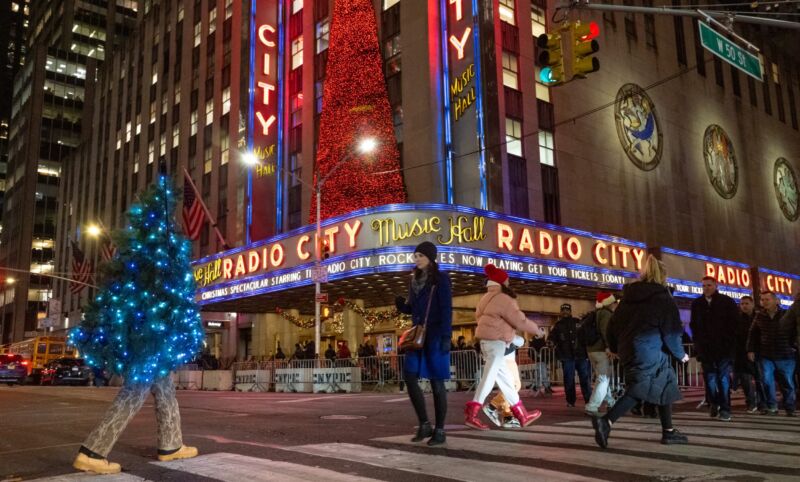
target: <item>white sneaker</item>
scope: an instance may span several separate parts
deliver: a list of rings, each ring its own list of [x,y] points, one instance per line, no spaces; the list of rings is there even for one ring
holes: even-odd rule
[[[496,426],[501,427],[502,425],[498,411],[491,404],[487,403],[488,404],[483,405],[482,410],[489,420],[493,422]]]
[[[520,429],[522,428],[520,423],[519,420],[514,417],[506,417],[503,422],[502,424],[502,428],[509,429]]]

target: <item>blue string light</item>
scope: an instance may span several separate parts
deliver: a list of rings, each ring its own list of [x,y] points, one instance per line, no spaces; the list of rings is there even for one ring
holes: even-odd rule
[[[171,215],[177,206],[174,191],[168,188],[166,178],[161,176],[158,182],[140,195],[140,203],[134,204],[128,211],[128,226],[114,234],[119,253],[111,260],[101,266],[100,292],[86,308],[84,320],[70,332],[69,339],[83,353],[88,365],[105,368],[126,378],[129,382],[148,384],[166,375],[179,365],[191,360],[201,347],[204,337],[198,307],[194,301],[195,283],[190,264],[191,245],[178,231]]]

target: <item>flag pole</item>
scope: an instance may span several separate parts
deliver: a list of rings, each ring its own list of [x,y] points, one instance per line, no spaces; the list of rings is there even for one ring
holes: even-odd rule
[[[224,249],[229,249],[229,246],[219,230],[217,226],[217,222],[211,214],[204,202],[202,197],[196,187],[193,181],[186,168],[182,168],[185,176],[192,188],[194,192],[196,197],[199,201],[207,218],[211,225],[214,229],[216,235],[221,242]]]

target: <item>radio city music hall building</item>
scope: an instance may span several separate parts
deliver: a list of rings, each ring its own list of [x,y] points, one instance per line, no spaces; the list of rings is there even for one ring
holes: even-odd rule
[[[438,244],[440,266],[451,274],[454,297],[454,334],[473,338],[475,305],[483,289],[482,267],[489,261],[510,272],[523,311],[546,327],[552,324],[562,302],[572,302],[575,314],[590,310],[597,290],[616,290],[635,277],[646,255],[652,251],[667,263],[671,283],[683,307],[700,293],[700,279],[708,274],[719,280],[722,291],[737,298],[763,288],[778,292],[784,305],[790,305],[800,280],[800,262],[789,251],[797,244],[796,113],[797,78],[789,72],[755,89],[757,106],[720,87],[712,75],[692,72],[652,89],[646,86],[682,68],[674,41],[679,32],[693,46],[693,23],[685,19],[680,30],[672,18],[645,19],[581,14],[600,23],[601,69],[584,80],[553,88],[536,82],[534,38],[551,26],[552,5],[527,0],[373,1],[377,38],[403,189],[401,202],[349,206],[325,217],[321,229],[330,249],[323,288],[328,298],[322,341],[346,340],[352,349],[367,336],[387,351],[395,345],[398,321],[380,313],[391,308],[395,295],[406,295],[413,248],[424,239]],[[109,61],[98,82],[96,125],[111,122],[75,161],[64,190],[79,208],[62,221],[64,234],[97,217],[116,227],[136,191],[152,180],[160,157],[178,181],[185,166],[232,249],[224,249],[208,225],[195,244],[197,295],[216,354],[227,357],[270,356],[279,344],[287,352],[296,342],[313,338],[314,286],[312,280],[315,252],[312,185],[320,146],[326,142],[324,115],[326,81],[338,74],[328,69],[329,54],[336,48],[336,2],[259,0],[252,2],[206,1],[154,2],[149,11],[140,8],[140,26],[131,48]],[[334,186],[322,188],[323,209],[343,206]],[[78,316],[83,299],[71,300],[65,283],[61,289],[72,317]],[[111,174],[96,177],[95,159],[104,159]],[[749,111],[746,126],[736,119],[737,108]],[[260,160],[254,167],[241,161],[246,154]],[[60,258],[67,264],[69,251],[62,241]],[[722,71],[725,85],[733,85],[728,68]],[[768,93],[772,114],[764,112],[764,95]],[[630,25],[648,34],[631,38]],[[712,65],[711,55],[698,53],[704,64]],[[140,116],[136,115],[136,97],[142,96]],[[610,55],[627,48],[631,57]],[[731,181],[731,152],[737,177]],[[746,224],[759,230],[748,238]],[[373,181],[354,177],[353,185]],[[673,105],[679,92],[684,107]],[[610,104],[587,117],[584,112]]]

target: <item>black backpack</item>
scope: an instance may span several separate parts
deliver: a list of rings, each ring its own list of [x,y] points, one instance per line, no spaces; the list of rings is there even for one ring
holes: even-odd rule
[[[597,310],[593,310],[587,314],[581,319],[578,331],[578,337],[581,343],[588,347],[595,344],[602,338],[597,324]]]

